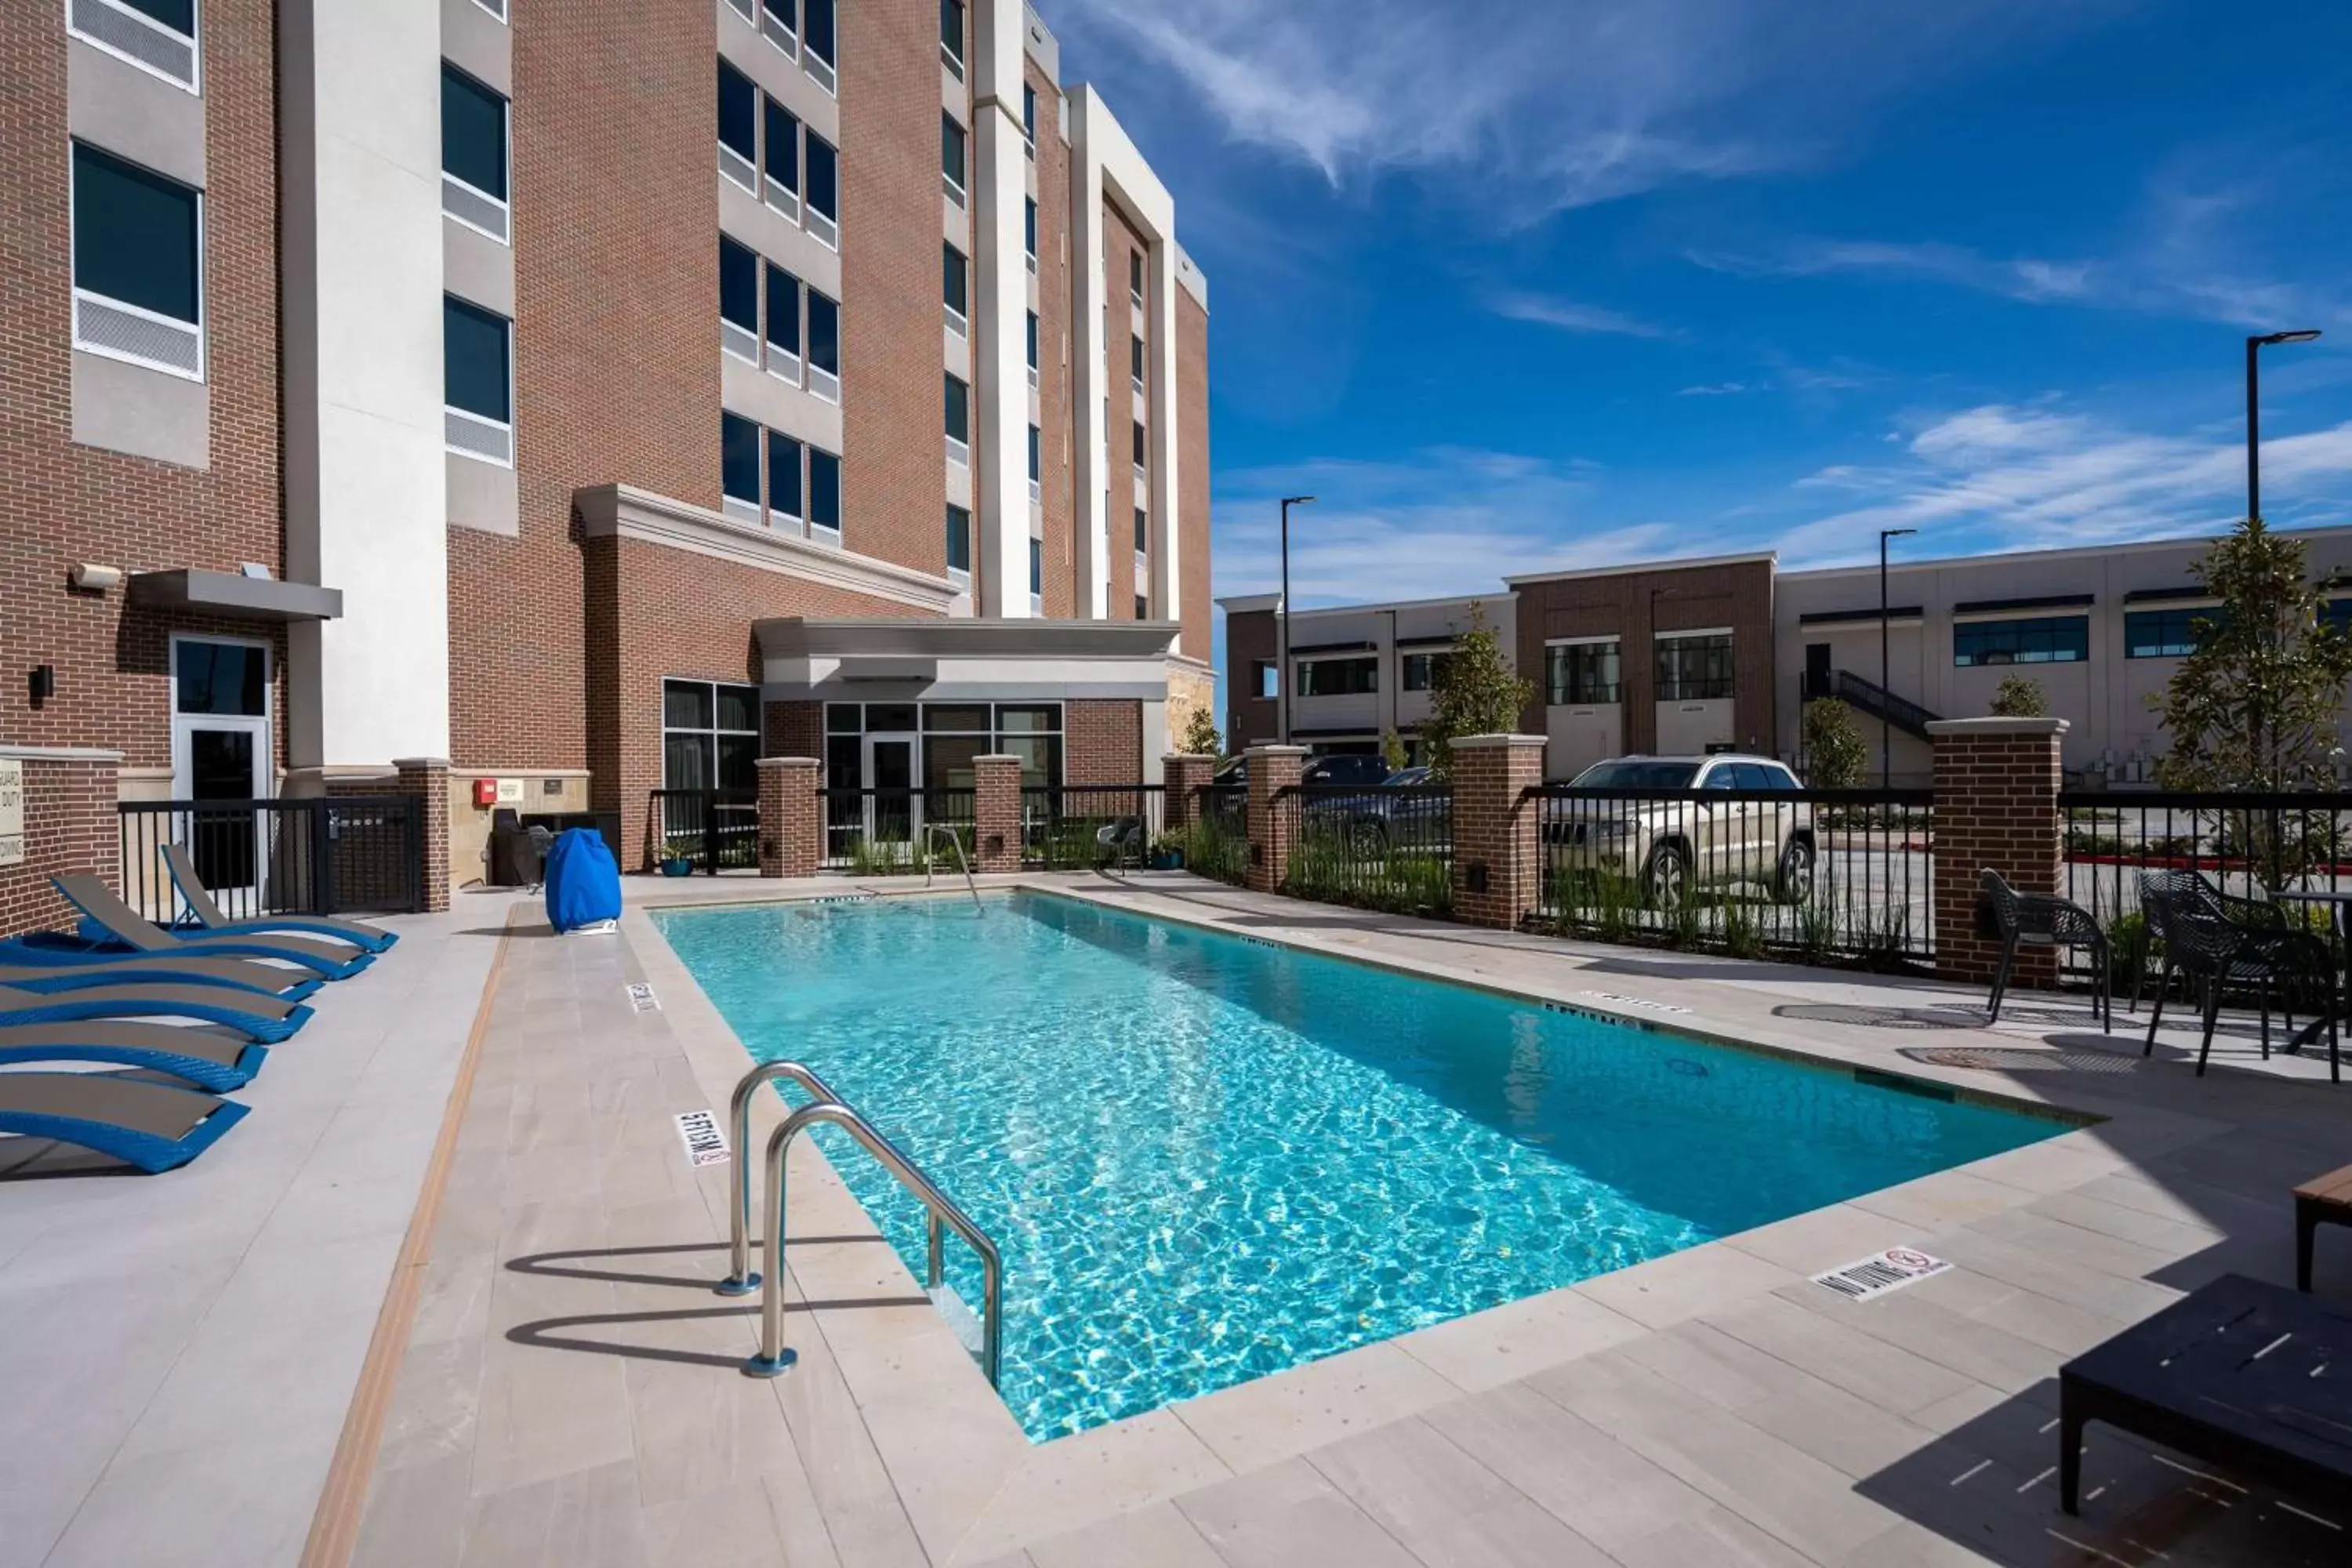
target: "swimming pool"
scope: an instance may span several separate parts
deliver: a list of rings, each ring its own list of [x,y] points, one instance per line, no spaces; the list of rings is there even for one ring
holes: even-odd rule
[[[664,934],[755,1058],[805,1061],[907,1152],[994,1238],[1005,1258],[1003,1396],[1034,1440],[1059,1436],[1581,1279],[2066,1131],[2058,1121],[1936,1098],[1675,1034],[1025,891],[988,902],[904,898],[824,906],[772,904],[658,913]],[[921,1207],[833,1128],[815,1132],[849,1185],[919,1276],[925,1243]],[[951,1243],[949,1278],[967,1301],[979,1301],[978,1264]]]

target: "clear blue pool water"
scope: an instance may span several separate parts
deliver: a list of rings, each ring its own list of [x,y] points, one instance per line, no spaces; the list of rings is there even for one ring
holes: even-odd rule
[[[1018,893],[987,907],[945,899],[675,911],[657,916],[667,938],[754,1056],[806,1061],[908,1153],[994,1237],[1006,1260],[1003,1395],[1033,1439],[1047,1439],[1593,1276],[2065,1131],[2063,1123],[1983,1106],[1939,1101],[1755,1053],[1045,896]],[[814,1135],[919,1278],[924,1247],[921,1208],[833,1128]],[[950,1283],[977,1305],[978,1265],[950,1240]]]

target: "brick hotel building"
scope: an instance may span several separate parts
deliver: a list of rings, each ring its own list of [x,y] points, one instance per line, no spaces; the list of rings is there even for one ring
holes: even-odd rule
[[[1014,751],[1035,783],[1149,780],[1187,711],[1211,697],[1205,280],[1177,243],[1172,200],[1093,89],[1063,81],[1056,42],[1036,13],[1010,0],[11,0],[0,15],[0,755],[115,751],[122,798],[248,797],[380,788],[404,762],[445,820],[452,881],[478,877],[488,822],[472,785],[498,778],[533,809],[621,811],[625,859],[635,859],[653,788],[751,785],[760,754],[820,757],[829,784],[968,785],[975,754]]]

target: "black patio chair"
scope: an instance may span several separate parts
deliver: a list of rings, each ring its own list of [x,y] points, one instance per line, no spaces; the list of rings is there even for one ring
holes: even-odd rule
[[[2053,895],[2020,893],[1991,868],[1979,869],[1979,886],[1988,897],[2003,946],[1989,1001],[1990,1022],[1997,1023],[2018,952],[2022,947],[2090,951],[2094,966],[2093,984],[2095,1008],[2104,1034],[2111,1027],[2111,971],[2108,939],[2093,916],[2079,905]]]
[[[2250,932],[2284,934],[2297,929],[2285,908],[2271,900],[2229,894],[2199,871],[2173,869],[2140,872],[2137,878],[2144,912],[2151,894],[2161,894],[2197,907],[2236,928]],[[2153,952],[2163,955],[2158,975],[2158,1012],[2160,1016],[2162,998],[2176,968],[2152,919],[2147,921],[2148,940],[2141,943],[2131,994],[2135,1010],[2143,994],[2149,955]],[[2261,1028],[2265,1049],[2269,1041],[2270,997],[2266,987],[2260,995]],[[2294,1031],[2292,997],[2282,997],[2284,1025],[2291,1037]]]
[[[2268,1017],[2272,991],[2289,997],[2296,986],[2316,983],[2328,993],[2322,1005],[2330,1019],[2331,1070],[2338,1073],[2334,1016],[2332,958],[2325,944],[2306,931],[2251,928],[2228,919],[2219,905],[2187,889],[2153,887],[2143,889],[2143,905],[2152,931],[2164,942],[2167,978],[2175,972],[2190,976],[2200,1003],[2202,1031],[2196,1074],[2205,1074],[2224,990],[2233,984],[2256,988],[2263,1006],[2262,1056],[2270,1058]],[[2152,1056],[2155,1035],[2160,1022],[2168,985],[2159,986],[2143,1052]]]

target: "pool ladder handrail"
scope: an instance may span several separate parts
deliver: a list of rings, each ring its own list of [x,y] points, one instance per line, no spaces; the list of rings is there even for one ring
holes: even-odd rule
[[[956,861],[972,899],[976,912],[985,912],[969,860],[964,852],[961,835],[953,826],[940,823],[926,823],[924,826],[926,853],[925,888],[933,886],[933,868],[930,853],[940,836],[943,836],[953,849]]]
[[[761,1352],[743,1364],[747,1374],[776,1377],[794,1363],[797,1353],[782,1344],[783,1258],[787,1226],[786,1158],[792,1141],[806,1127],[823,1121],[843,1128],[912,1194],[927,1208],[927,1291],[936,1296],[943,1283],[943,1229],[953,1227],[980,1256],[984,1268],[982,1368],[992,1387],[998,1384],[1001,1367],[1003,1263],[1000,1252],[985,1233],[899,1150],[839,1099],[819,1076],[801,1063],[777,1060],[756,1068],[740,1080],[730,1098],[730,1121],[739,1152],[749,1140],[749,1106],[760,1086],[787,1078],[816,1098],[791,1112],[768,1140],[763,1166],[768,1204],[763,1242],[770,1265],[764,1275],[748,1269],[750,1162],[740,1160],[731,1217],[731,1274],[715,1289],[722,1295],[739,1296],[761,1291]]]

